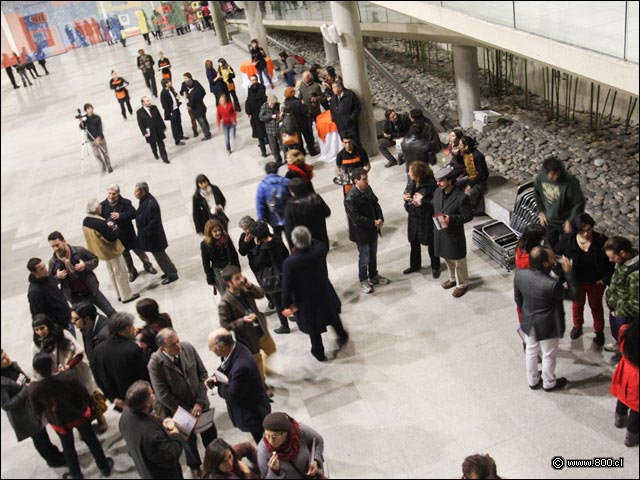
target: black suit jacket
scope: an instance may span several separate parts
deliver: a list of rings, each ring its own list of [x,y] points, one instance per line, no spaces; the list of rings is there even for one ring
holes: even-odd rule
[[[202,85],[198,81],[194,80],[191,88],[187,87],[184,83],[181,92],[185,90],[188,100],[188,105],[191,109],[193,113],[195,118],[205,117],[207,108],[204,102],[204,96],[206,96],[206,92]]]
[[[138,125],[143,136],[147,133],[147,129],[149,129],[150,136],[145,138],[148,144],[165,138],[164,130],[167,129],[158,109],[154,104],[150,108],[151,115],[149,115],[144,107],[141,107],[137,112],[137,119]]]
[[[170,89],[163,89],[160,95],[161,104],[163,108],[164,112],[164,119],[168,121],[171,120],[172,115],[174,107],[173,106],[173,100],[171,99],[171,95],[178,96],[173,87]],[[179,100],[178,102],[176,98],[178,109],[182,103]]]
[[[112,401],[116,398],[124,399],[128,388],[137,380],[150,380],[147,368],[147,363],[142,350],[134,341],[120,337],[115,338],[111,337],[96,346],[94,353],[94,367],[95,380],[107,398]]]
[[[472,211],[470,205],[469,197],[460,189],[454,188],[449,196],[445,196],[443,191],[439,187],[434,193],[432,202],[434,214],[444,214],[449,216],[450,221],[448,227],[440,230],[434,230],[434,247],[436,256],[451,260],[459,260],[465,257],[467,253],[464,223],[471,221],[473,217]]]
[[[105,219],[110,220],[110,214],[113,212],[119,213],[120,217],[115,222],[120,232],[120,236],[119,238],[127,250],[131,250],[137,248],[137,236],[133,225],[133,221],[136,217],[136,210],[131,201],[121,196],[120,196],[115,206],[113,208],[109,203],[107,198],[101,202],[102,211],[101,214]]]

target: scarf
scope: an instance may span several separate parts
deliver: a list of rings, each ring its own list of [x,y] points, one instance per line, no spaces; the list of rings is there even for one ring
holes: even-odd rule
[[[216,215],[217,211],[216,210],[216,202],[215,197],[213,193],[211,185],[208,185],[205,190],[199,189],[200,195],[207,201],[210,211],[211,215]]]
[[[287,439],[279,448],[275,449],[265,437],[264,441],[265,445],[270,455],[275,451],[277,452],[278,459],[282,461],[293,461],[297,456],[300,450],[300,431],[298,422],[292,418],[292,429],[287,435]]]
[[[290,164],[288,166],[288,170],[293,171],[299,175],[306,185],[310,182],[313,177],[313,169],[310,165],[302,164],[302,166]]]
[[[59,260],[64,264],[65,268],[68,273],[70,279],[74,280],[78,278],[78,275],[72,262],[71,259],[72,256],[70,247],[67,247],[67,255],[64,257],[58,257]]]

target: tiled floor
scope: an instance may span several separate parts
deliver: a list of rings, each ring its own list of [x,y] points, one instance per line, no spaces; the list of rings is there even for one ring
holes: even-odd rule
[[[558,393],[532,392],[527,386],[512,296],[512,277],[475,250],[468,239],[472,288],[466,296],[455,301],[426,270],[421,274],[401,275],[409,256],[402,196],[404,173],[400,168],[384,169],[382,157],[373,158],[371,185],[380,198],[387,220],[379,251],[380,272],[393,280],[368,297],[359,293],[355,246],[348,241],[341,189],[332,184],[333,167],[316,163],[315,184],[334,212],[327,223],[333,247],[328,259],[330,275],[343,302],[343,322],[354,340],[330,363],[320,364],[310,356],[308,338],[295,330],[290,336],[275,336],[279,351],[269,360],[270,380],[276,391],[274,410],[284,410],[323,434],[331,475],[336,478],[365,477],[458,477],[464,456],[485,451],[495,457],[499,473],[507,478],[638,477],[638,450],[623,447],[624,432],[613,428],[614,399],[609,395],[610,355],[592,351],[591,315],[587,314],[586,336],[573,343],[563,338],[557,372],[572,380],[571,388]],[[118,182],[125,196],[133,199],[133,185],[144,179],[159,200],[170,245],[168,252],[180,271],[180,281],[160,287],[159,278],[141,274],[132,289],[154,298],[172,317],[182,340],[194,343],[211,371],[218,363],[206,347],[206,334],[218,325],[215,301],[202,273],[197,237],[190,219],[195,175],[205,173],[226,193],[234,240],[239,237],[238,219],[255,211],[254,195],[264,167],[244,114],[239,119],[238,144],[231,158],[225,155],[222,135],[217,130],[211,143],[190,139],[183,148],[167,142],[171,166],[154,160],[133,119],[123,120],[112,92],[106,88],[113,65],[130,83],[134,106],[147,91],[134,60],[142,39],[133,38],[127,48],[103,45],[74,52],[47,62],[52,75],[35,80],[36,86],[13,91],[2,74],[2,268],[1,279],[2,347],[26,369],[30,370],[30,318],[26,299],[27,279],[26,262],[31,256],[51,257],[46,235],[57,228],[74,244],[83,243],[81,224],[87,199],[93,196],[103,199],[108,183]],[[223,56],[236,68],[247,56],[235,46],[217,48],[211,33],[195,33],[153,44],[148,50],[154,57],[161,48],[171,60],[175,77],[188,70],[203,83],[203,60]],[[102,118],[115,172],[102,177],[92,157],[86,161],[85,174],[81,174],[79,133],[74,111],[88,101]],[[29,441],[18,444],[3,413],[1,474],[3,478],[47,478],[55,475],[38,456]],[[549,461],[557,454],[569,459],[599,456],[625,457],[624,469],[552,471]],[[117,431],[118,415],[109,411],[110,430],[102,437],[107,453],[116,459],[116,479],[137,476]],[[230,442],[249,440],[248,435],[232,429],[223,401],[213,396],[220,435]],[[77,442],[83,469],[88,478],[99,475],[83,443]],[[96,271],[107,297],[116,299],[103,265]],[[336,348],[330,333],[324,341],[329,351]],[[134,313],[134,305],[118,306]]]

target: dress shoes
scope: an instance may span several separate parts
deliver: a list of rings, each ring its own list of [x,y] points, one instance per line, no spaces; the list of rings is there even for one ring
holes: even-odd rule
[[[163,159],[163,163],[168,164],[172,163],[167,159]]]
[[[456,298],[463,297],[461,296],[465,295],[468,290],[468,286],[463,286],[465,287],[456,287],[452,294],[453,297]]]
[[[206,136],[200,140],[203,142],[209,140],[213,137],[212,136],[208,136],[207,138]]]
[[[288,334],[290,333],[290,329],[289,327],[281,326],[275,329],[274,328],[274,332],[278,334]]]
[[[126,300],[122,301],[123,304],[126,304],[139,298],[140,298],[140,294],[138,293],[136,293],[132,295],[132,297]]]
[[[182,146],[187,145],[184,142],[180,141],[178,142],[176,142],[176,146]]]
[[[160,159],[159,155],[154,153],[154,157],[157,161],[158,160]]]
[[[622,414],[615,413],[615,427],[621,429],[626,427],[628,422],[628,418],[626,414],[624,415],[620,415]]]
[[[170,277],[166,277],[161,283],[162,285],[166,285],[175,281],[179,278],[176,274],[176,276]]]
[[[346,335],[342,336],[337,339],[337,344],[340,349],[344,347],[348,342],[350,337],[349,336],[347,333]]]
[[[434,279],[438,279],[439,278],[441,273],[440,268],[434,269],[432,267],[432,276]]]
[[[573,327],[570,333],[570,336],[571,340],[575,340],[584,334],[583,333],[582,328],[577,328]]]
[[[448,289],[452,288],[456,286],[456,282],[453,280],[449,279],[442,284],[442,288],[444,289]]]
[[[158,273],[156,269],[152,266],[148,267],[145,267],[145,271],[153,275],[157,274]],[[163,275],[162,278],[166,278],[166,275]]]
[[[133,270],[135,271],[130,272],[128,278],[130,283],[134,282],[137,278],[138,277],[138,273],[137,270]]]
[[[601,347],[604,345],[604,333],[602,332],[596,332],[593,342],[596,346]]]
[[[383,166],[386,168],[390,168],[390,167],[398,165],[398,162],[396,161],[389,161]]]
[[[406,275],[411,273],[420,271],[420,268],[416,268],[410,267],[406,269],[401,272]]]

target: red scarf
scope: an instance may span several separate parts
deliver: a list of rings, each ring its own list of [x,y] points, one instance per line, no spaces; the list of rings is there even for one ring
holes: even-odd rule
[[[288,170],[296,172],[300,176],[306,185],[310,182],[313,177],[313,169],[310,165],[302,164],[303,169],[299,165],[288,164]]]
[[[291,419],[292,423],[292,428],[290,432],[288,432],[286,441],[279,447],[276,450],[265,437],[264,441],[265,445],[270,455],[275,451],[276,451],[279,460],[288,461],[293,461],[298,455],[300,448],[300,433],[298,421]]]

